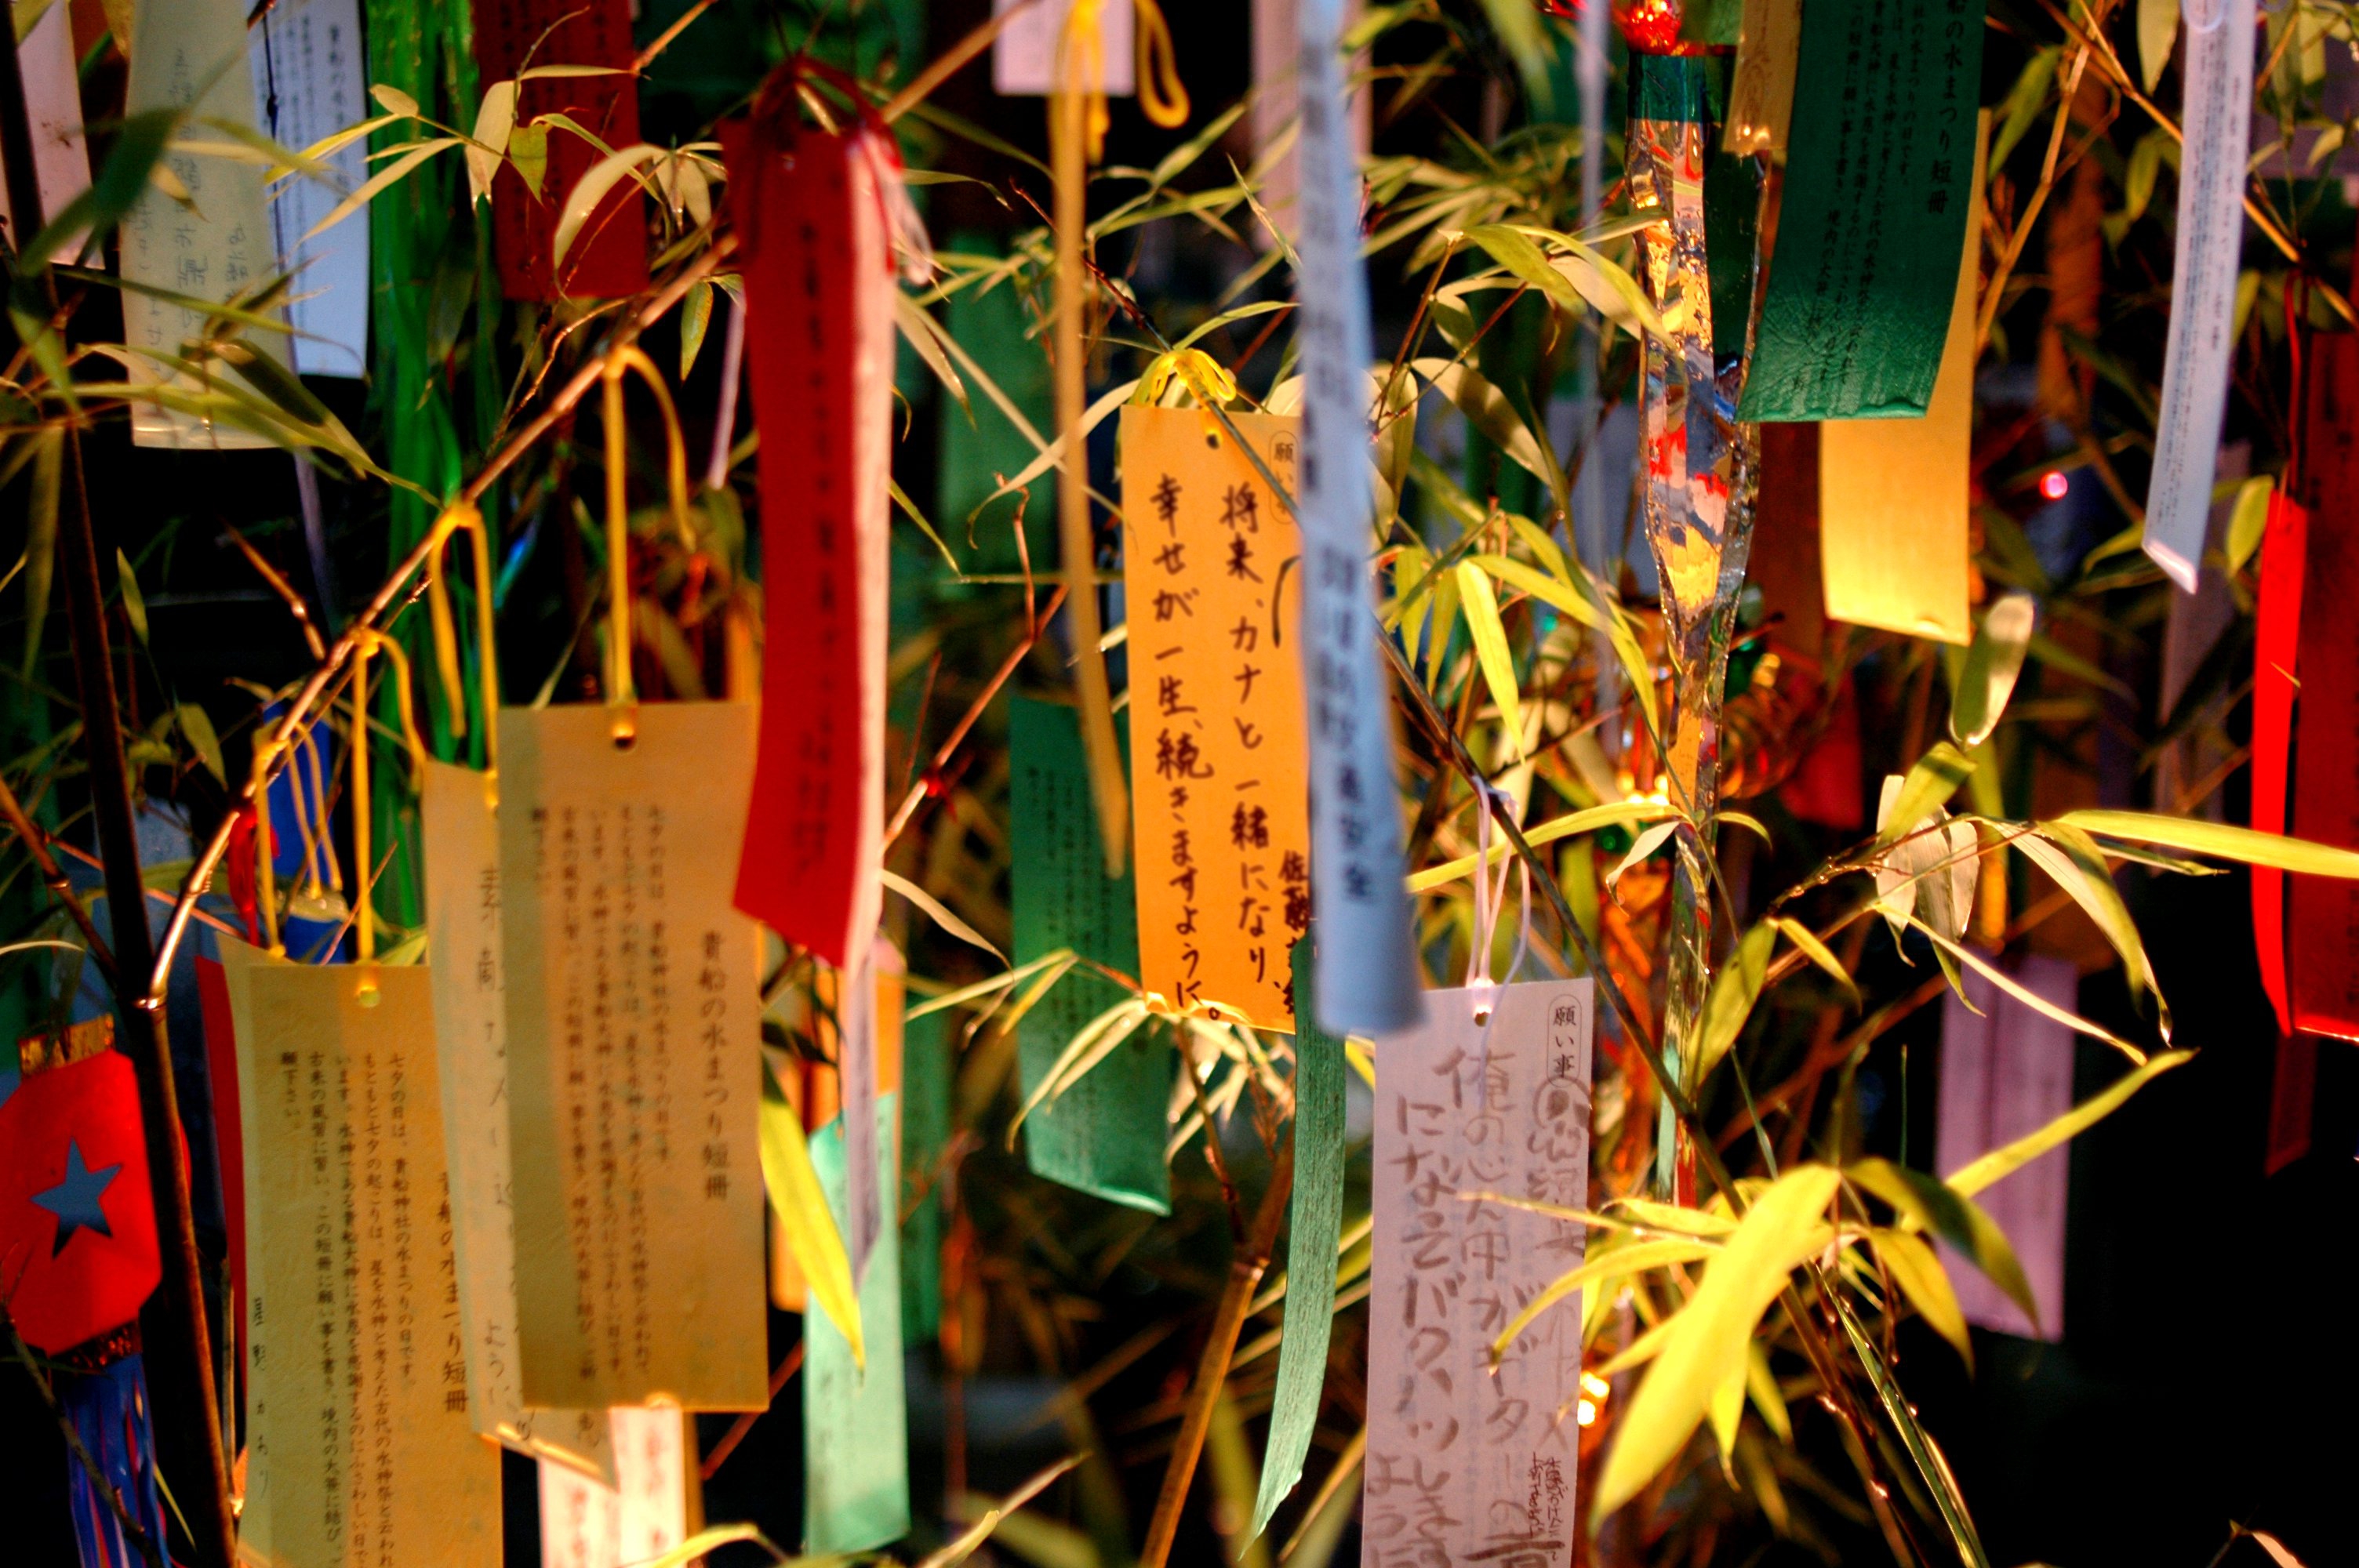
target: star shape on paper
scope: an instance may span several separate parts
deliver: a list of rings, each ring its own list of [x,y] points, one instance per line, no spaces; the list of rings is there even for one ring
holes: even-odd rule
[[[70,1139],[68,1166],[63,1179],[57,1185],[32,1195],[32,1202],[57,1217],[59,1223],[51,1252],[55,1258],[77,1232],[88,1228],[111,1238],[112,1231],[101,1198],[122,1168],[120,1163],[93,1171],[83,1159],[77,1141]]]

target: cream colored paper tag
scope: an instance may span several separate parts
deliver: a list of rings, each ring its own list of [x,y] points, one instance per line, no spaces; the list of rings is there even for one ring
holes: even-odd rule
[[[521,1391],[527,1406],[560,1409],[669,1400],[690,1409],[758,1410],[768,1403],[758,1120],[760,1057],[756,926],[732,906],[736,846],[742,841],[752,767],[756,710],[744,703],[658,703],[639,708],[636,745],[617,748],[603,707],[503,709],[500,836],[515,1196]]]
[[[496,1568],[501,1548],[499,1462],[468,1422],[427,972],[422,968],[321,967],[268,962],[223,942],[241,1057],[241,1102],[246,1134],[250,1295],[249,1518],[244,1551],[254,1561],[293,1568],[433,1562],[440,1568]]]
[[[1140,982],[1160,1011],[1292,1028],[1291,951],[1308,925],[1310,833],[1302,677],[1300,533],[1246,456],[1207,412],[1133,406],[1123,410],[1121,429],[1131,694],[1129,717],[1136,818]],[[1282,486],[1294,485],[1298,433],[1294,419],[1248,414],[1232,416]]]
[[[608,1412],[614,1430],[616,1479],[612,1487],[594,1482],[570,1469],[545,1462],[539,1466],[539,1496],[543,1568],[619,1568],[657,1557],[679,1545],[687,1537],[686,1419],[675,1407],[617,1408]]]
[[[1582,1260],[1582,1227],[1466,1195],[1492,1193],[1576,1208],[1587,1202],[1593,981],[1583,979],[1431,992],[1421,1025],[1378,1041],[1373,1193],[1374,1237],[1363,1564],[1375,1568],[1413,1563],[1506,1562],[1563,1568],[1572,1558],[1581,1364],[1579,1296],[1550,1308],[1511,1345],[1495,1372],[1489,1362],[1492,1341],[1528,1301]]]
[[[461,1314],[465,1333],[469,1410],[474,1430],[519,1452],[555,1461],[612,1484],[614,1462],[604,1410],[531,1411],[523,1402],[519,1372],[507,1053],[505,1014],[497,817],[485,774],[429,760],[421,801],[432,989]]]
[[[1969,514],[1975,331],[1984,156],[1989,137],[1986,114],[1977,141],[1972,211],[1951,322],[1934,389],[1922,418],[1828,420],[1821,426],[1821,529],[1827,614],[1831,619],[1957,643],[1971,643]]]
[[[125,281],[223,303],[263,283],[277,271],[275,243],[266,212],[261,167],[234,157],[174,150],[158,166],[185,189],[192,205],[184,206],[160,187],[151,186],[121,226],[121,266]],[[229,144],[228,135],[195,122],[212,117],[253,127],[255,119],[248,70],[245,5],[238,0],[141,0],[136,10],[125,113],[190,106],[178,139]],[[273,444],[261,435],[190,412],[134,403],[134,444],[162,448],[258,449]],[[153,354],[181,358],[182,344],[202,332],[201,314],[128,289],[123,292],[125,344]],[[126,370],[131,380],[171,381],[181,395],[199,395],[203,388],[156,359],[139,355]],[[242,340],[284,363],[288,353],[285,335],[248,329]]]
[[[54,218],[92,183],[69,18],[71,5],[62,0],[52,0],[20,43],[18,51],[45,222]],[[33,234],[18,232],[5,189],[0,189],[0,222],[6,222],[11,247],[22,246]]]

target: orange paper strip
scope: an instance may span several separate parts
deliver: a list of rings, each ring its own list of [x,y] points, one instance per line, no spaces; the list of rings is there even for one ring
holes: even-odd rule
[[[1305,711],[1297,637],[1300,613],[1299,532],[1247,458],[1207,412],[1135,406],[1124,408],[1121,430],[1132,753],[1136,786],[1136,876],[1141,982],[1158,1011],[1291,1030],[1291,953],[1309,921]],[[1293,489],[1298,434],[1294,419],[1240,414],[1234,421],[1281,484]]]

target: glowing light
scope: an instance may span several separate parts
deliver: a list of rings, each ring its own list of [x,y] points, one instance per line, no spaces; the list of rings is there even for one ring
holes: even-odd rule
[[[2070,478],[2060,470],[2051,470],[2043,474],[2039,481],[2039,491],[2043,497],[2050,502],[2057,502],[2065,498],[2070,489]]]
[[[1576,1410],[1576,1421],[1582,1429],[1593,1425],[1598,1416],[1598,1409],[1594,1402],[1585,1398],[1579,1401]]]
[[[1584,1371],[1581,1376],[1581,1386],[1583,1393],[1594,1399],[1603,1400],[1611,1390],[1611,1384],[1595,1374]]]

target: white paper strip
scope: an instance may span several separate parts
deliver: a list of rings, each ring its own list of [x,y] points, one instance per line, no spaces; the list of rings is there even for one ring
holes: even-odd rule
[[[539,1465],[539,1496],[543,1568],[618,1568],[658,1557],[686,1540],[685,1430],[683,1414],[675,1407],[616,1407],[606,1412],[614,1431],[616,1485],[611,1488],[567,1468],[546,1462]]]
[[[2184,119],[2172,298],[2156,451],[2147,503],[2144,549],[2183,591],[2195,591],[2228,386],[2240,248],[2255,43],[2255,0],[2181,0],[2186,25]]]
[[[1503,1563],[1560,1568],[1572,1560],[1581,1360],[1579,1294],[1544,1312],[1491,1369],[1490,1344],[1525,1304],[1583,1258],[1584,1228],[1501,1204],[1466,1201],[1463,1195],[1489,1191],[1575,1208],[1587,1203],[1593,981],[1582,979],[1433,992],[1420,1027],[1379,1041],[1375,1134],[1368,1438],[1363,1508],[1363,1568]],[[1475,1019],[1478,1000],[1493,1007],[1487,1032]]]
[[[1313,909],[1320,926],[1314,1004],[1318,1022],[1332,1033],[1379,1033],[1405,1028],[1420,1017],[1421,997],[1402,865],[1390,705],[1376,647],[1368,568],[1373,507],[1370,474],[1368,303],[1360,243],[1360,179],[1340,72],[1341,0],[1299,0],[1301,200],[1299,279],[1304,433],[1298,509],[1303,539],[1305,687],[1309,711]]]
[[[233,157],[175,151],[161,163],[186,189],[195,206],[186,208],[159,188],[150,188],[121,226],[122,273],[126,281],[223,303],[271,277],[277,267],[259,168]],[[194,116],[255,124],[250,76],[239,67],[246,53],[245,8],[238,0],[144,0],[136,10],[125,114],[187,105]],[[261,435],[191,414],[136,402],[133,406],[133,442],[147,447],[253,449],[274,444]],[[203,329],[201,313],[126,290],[123,296],[125,343],[148,353],[173,357]],[[166,380],[170,373],[158,360],[142,358],[128,368],[132,380]],[[255,333],[254,346],[285,361],[285,340],[276,333]],[[184,135],[225,142],[219,132],[184,124]]]
[[[336,177],[332,184],[297,173],[272,189],[270,211],[276,250],[283,267],[295,271],[289,318],[299,335],[293,341],[294,364],[303,373],[358,377],[364,373],[369,296],[368,211],[362,208],[314,239],[303,237],[368,176],[365,141],[355,141],[322,160]],[[288,149],[299,151],[369,116],[357,0],[279,0],[248,33],[253,91],[262,129]]]
[[[1983,976],[1968,973],[1965,990],[1982,1016],[1969,1011],[1954,993],[1945,996],[1936,1166],[1944,1174],[2053,1120],[2071,1108],[2075,1040],[2068,1027],[2008,997]],[[2041,1318],[2037,1332],[2017,1305],[1955,1252],[1946,1254],[1950,1274],[1966,1320],[1987,1330],[2060,1340],[2064,1324],[2064,1252],[2070,1146],[2051,1151],[1977,1195],[1976,1200],[2006,1234],[2022,1265]],[[2059,1007],[2076,1007],[2078,970],[2065,959],[2028,955],[2017,965],[2013,976],[2021,985]]]
[[[54,218],[92,183],[66,0],[52,0],[19,47],[19,59],[45,222]],[[12,248],[32,236],[17,232],[4,181],[0,181],[0,222],[6,222]]]
[[[1073,0],[1031,0],[994,40],[993,70],[995,91],[1004,95],[1046,95],[1063,85],[1059,69],[1060,48]],[[1091,85],[1109,96],[1131,96],[1135,91],[1135,18],[1132,0],[1102,0],[1098,9],[1101,61]],[[1013,10],[1022,0],[995,0],[995,15]]]

